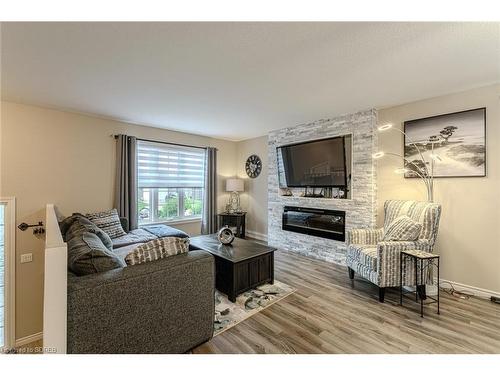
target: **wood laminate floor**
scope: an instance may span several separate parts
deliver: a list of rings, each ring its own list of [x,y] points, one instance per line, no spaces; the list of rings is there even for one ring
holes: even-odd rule
[[[297,288],[296,292],[193,350],[192,353],[500,353],[500,305],[478,298],[472,298],[468,300],[457,299],[445,293],[441,293],[441,315],[436,314],[435,304],[426,308],[424,319],[419,316],[419,305],[405,299],[405,307],[400,307],[398,290],[387,290],[385,303],[378,303],[378,291],[375,286],[356,276],[354,281],[349,280],[346,268],[286,252],[276,251],[275,256],[275,278]]]

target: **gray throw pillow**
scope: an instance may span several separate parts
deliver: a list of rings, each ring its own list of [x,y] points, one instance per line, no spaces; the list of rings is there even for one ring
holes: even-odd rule
[[[111,239],[126,235],[125,231],[124,231],[118,214],[116,209],[112,209],[107,211],[95,213],[87,214],[86,217],[87,218],[98,227],[108,234]]]
[[[415,241],[418,239],[422,229],[422,224],[415,221],[406,215],[402,215],[394,219],[389,225],[387,229],[384,234],[383,241]]]
[[[112,240],[106,232],[99,228],[94,224],[89,224],[91,225],[83,225],[87,232],[96,234],[102,242],[107,249],[111,251],[113,250],[113,244]]]
[[[64,241],[68,241],[75,236],[81,236],[85,232],[95,233],[99,237],[103,243],[109,250],[113,250],[113,244],[111,239],[108,234],[98,227],[83,215],[78,213],[74,213],[71,217],[66,218],[61,222],[59,224]]]
[[[95,225],[83,215],[78,213],[74,213],[59,223],[59,225],[64,241],[67,241],[73,237],[77,233],[85,229],[84,228],[83,225]]]
[[[122,268],[126,266],[123,260],[119,258],[111,251],[106,248],[96,233],[84,232],[80,235],[75,236],[68,241],[68,266],[71,272],[79,276],[82,276],[106,271],[118,268]]]

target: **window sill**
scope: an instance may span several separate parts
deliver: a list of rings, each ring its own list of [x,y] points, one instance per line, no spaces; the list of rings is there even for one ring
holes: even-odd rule
[[[152,223],[139,224],[139,227],[143,227],[152,225],[156,225],[160,224],[169,225],[184,224],[195,223],[199,222],[200,224],[202,220],[201,218],[192,218],[188,219],[181,219],[165,221],[161,221]]]

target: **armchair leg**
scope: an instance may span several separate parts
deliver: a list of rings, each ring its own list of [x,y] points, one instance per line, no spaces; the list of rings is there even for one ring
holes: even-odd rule
[[[383,303],[384,302],[385,294],[385,287],[379,287],[379,302]]]
[[[348,271],[349,277],[351,280],[354,279],[355,272],[354,271],[354,270],[349,267],[348,266]]]

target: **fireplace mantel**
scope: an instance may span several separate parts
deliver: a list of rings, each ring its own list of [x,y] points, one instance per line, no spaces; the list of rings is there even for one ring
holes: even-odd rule
[[[371,156],[375,151],[377,146],[376,130],[377,114],[375,110],[368,110],[333,118],[320,120],[310,123],[282,129],[269,133],[268,142],[269,167],[268,174],[268,237],[269,245],[282,250],[295,252],[318,259],[345,265],[345,257],[346,247],[344,241],[307,235],[307,234],[286,231],[282,229],[282,219],[285,206],[292,206],[331,210],[345,211],[345,230],[356,228],[374,228],[376,223],[376,171],[374,162]],[[301,142],[310,140],[337,136],[350,133],[353,135],[352,144],[352,199],[312,198],[280,195],[277,171],[276,147],[280,145]]]

